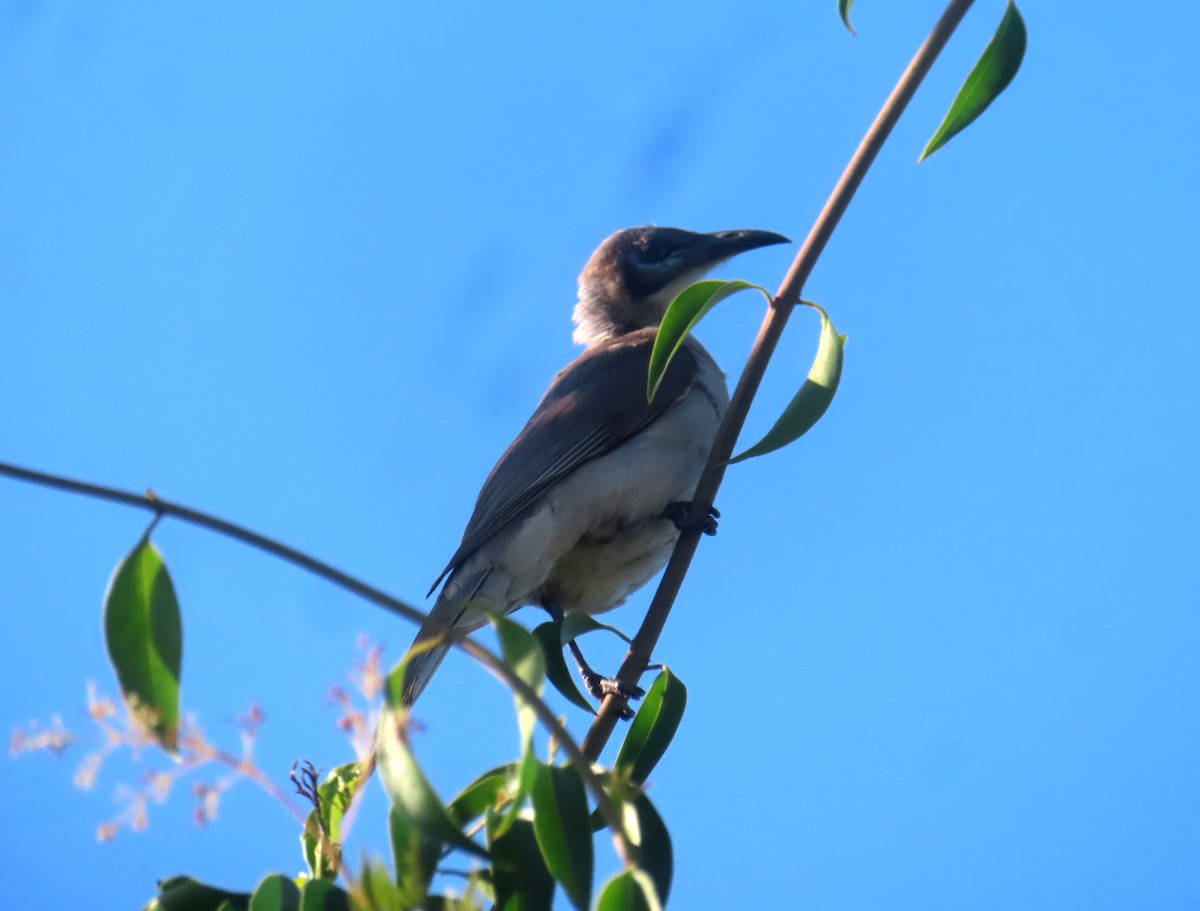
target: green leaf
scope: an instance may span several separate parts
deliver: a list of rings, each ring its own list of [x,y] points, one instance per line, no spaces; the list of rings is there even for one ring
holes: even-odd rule
[[[824,415],[836,393],[842,373],[846,336],[839,334],[823,308],[809,301],[800,302],[815,309],[821,314],[822,327],[818,350],[806,381],[772,428],[758,443],[731,459],[729,464],[760,456],[787,446],[808,431]]]
[[[551,874],[560,883],[571,902],[582,911],[586,911],[590,903],[594,862],[593,857],[592,831],[585,788],[576,770],[572,767],[539,764],[538,774],[531,796],[534,813],[533,824],[538,846]]]
[[[943,121],[921,154],[919,161],[923,161],[978,118],[1009,85],[1020,68],[1026,50],[1027,36],[1025,23],[1015,3],[1009,0],[1004,17],[993,37],[963,84]]]
[[[489,620],[496,628],[504,661],[541,698],[546,677],[546,661],[543,649],[536,637],[522,626],[502,616],[490,615]],[[526,796],[534,786],[539,763],[533,749],[533,735],[537,720],[536,709],[524,697],[514,692],[515,701],[522,745],[522,755],[518,765],[516,790],[510,810],[501,826],[499,834],[516,819]]]
[[[403,693],[406,661],[407,657],[401,660],[389,671],[382,688],[384,705],[399,711],[404,711]]]
[[[372,911],[398,911],[404,909],[419,907],[425,898],[424,893],[416,897],[415,901],[409,902],[402,888],[398,888],[385,864],[380,860],[368,858],[364,860],[356,885],[355,906],[356,911],[362,909]]]
[[[517,820],[525,803],[527,797],[532,791],[536,782],[540,762],[531,743],[523,750],[521,758],[516,765],[516,772],[514,777],[515,785],[509,804],[507,812],[503,814],[501,820],[498,824],[497,835],[503,834],[506,828]]]
[[[633,803],[638,818],[637,841],[639,866],[653,879],[657,896],[665,904],[668,900],[673,874],[673,848],[668,831],[661,817],[644,792],[635,797]]]
[[[341,867],[340,824],[357,790],[362,769],[359,761],[341,765],[330,772],[325,781],[318,788],[321,817],[319,821],[317,809],[310,811],[301,838],[304,855],[311,875],[318,878],[337,879]],[[323,830],[327,838],[322,837]]]
[[[179,606],[174,587],[160,553],[146,535],[116,568],[104,598],[104,624],[107,650],[130,714],[152,734],[163,748],[173,753],[177,751],[179,716],[179,691],[182,649],[182,626]]]
[[[489,616],[489,620],[496,629],[505,663],[540,697],[544,687],[546,668],[544,653],[536,637],[523,627],[508,618],[494,614]],[[514,693],[523,747],[528,750],[538,718],[534,707],[518,694]]]
[[[562,625],[561,636],[561,642],[563,646],[585,634],[596,631],[606,631],[615,635],[628,644],[632,644],[632,639],[616,627],[600,622],[590,615],[580,611],[576,611],[566,615]]]
[[[668,669],[664,669],[655,680],[630,725],[630,729],[620,749],[614,768],[637,784],[643,783],[667,749],[677,730],[686,705],[687,693],[685,685]]]
[[[443,847],[440,842],[425,835],[408,817],[393,806],[389,812],[389,831],[395,870],[395,879],[401,907],[412,908],[420,906],[426,897]]]
[[[838,8],[839,14],[845,26],[852,34],[857,34],[850,20],[850,13],[854,0],[838,0]]]
[[[438,895],[431,895],[424,904],[420,905],[420,911],[484,911],[492,906],[489,904],[480,905],[477,894],[472,893],[472,888],[479,888],[478,875],[468,878],[462,889],[462,894],[456,896]]]
[[[680,293],[669,306],[661,322],[650,358],[647,382],[647,401],[652,402],[670,362],[696,325],[711,308],[724,299],[742,290],[755,289],[764,294],[769,302],[772,296],[763,287],[744,281],[703,280],[690,286]]]
[[[166,879],[158,884],[159,894],[145,906],[144,911],[216,911],[223,903],[227,903],[238,911],[247,911],[251,896],[246,893],[236,893],[210,886],[185,875]]]
[[[616,627],[601,623],[589,615],[581,612],[571,612],[561,621],[548,621],[535,629],[534,633],[542,644],[547,660],[547,678],[556,689],[572,703],[595,715],[596,710],[592,703],[577,687],[575,674],[570,669],[563,655],[563,648],[584,634],[596,631],[605,631],[614,634],[627,643],[631,643],[631,639]]]
[[[605,884],[595,911],[662,911],[662,905],[655,891],[654,883],[644,870],[630,869],[616,875]]]
[[[329,880],[319,879],[313,879],[306,882],[301,892],[300,911],[352,911],[348,894]]]
[[[396,812],[400,813],[413,825],[430,838],[462,849],[478,856],[487,857],[487,852],[464,834],[449,813],[417,763],[408,744],[408,733],[405,725],[406,713],[386,706],[381,714],[377,742],[377,757],[381,780]]]
[[[482,816],[489,809],[498,809],[499,798],[511,784],[518,771],[518,763],[508,763],[485,772],[461,791],[448,805],[448,812],[460,827]]]
[[[296,884],[289,877],[276,873],[267,876],[260,882],[250,899],[249,911],[299,911],[301,894]]]
[[[542,647],[546,664],[547,678],[553,687],[570,702],[594,715],[596,711],[592,704],[580,691],[564,658],[561,629],[561,621],[552,620],[541,624],[532,631]]]
[[[501,830],[499,813],[488,813],[488,846],[494,860],[493,883],[496,895],[495,911],[544,911],[551,908],[555,886],[555,882],[546,866],[536,840],[533,823],[524,819],[519,819]]]

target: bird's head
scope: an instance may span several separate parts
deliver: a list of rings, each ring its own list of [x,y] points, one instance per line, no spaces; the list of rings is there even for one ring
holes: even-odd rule
[[[668,306],[678,293],[720,263],[740,253],[760,247],[789,242],[788,238],[772,232],[757,230],[734,230],[700,233],[669,227],[644,226],[621,230],[607,238],[590,258],[579,278],[579,301],[574,311],[575,341],[585,345],[659,324]]]

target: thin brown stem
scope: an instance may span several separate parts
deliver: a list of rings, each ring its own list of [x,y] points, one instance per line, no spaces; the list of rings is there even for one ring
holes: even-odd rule
[[[952,0],[906,69],[852,157],[787,273],[765,318],[731,400],[730,406],[719,430],[702,477],[693,498],[693,514],[698,520],[714,499],[753,400],[781,334],[820,255],[883,144],[932,65],[974,1]],[[617,675],[626,688],[635,687],[653,652],[699,543],[700,532],[682,533],[643,622]],[[622,696],[608,695],[582,744],[585,756],[597,761],[613,731],[626,701]]]
[[[145,495],[0,462],[0,474],[48,487],[148,510],[160,516],[169,516],[219,533],[264,551],[302,568],[408,620],[420,625],[429,619],[424,612],[324,562],[273,539],[219,517],[163,499],[150,491]],[[633,855],[618,811],[578,744],[536,692],[495,654],[453,627],[446,625],[440,630],[447,640],[479,662],[533,707],[540,722],[561,746],[596,801],[600,813],[613,832],[614,844],[623,862],[629,864]]]

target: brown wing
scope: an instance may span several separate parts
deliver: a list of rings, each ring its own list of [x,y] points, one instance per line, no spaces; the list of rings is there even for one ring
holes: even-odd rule
[[[649,359],[657,329],[649,328],[595,344],[558,374],[531,418],[495,466],[482,488],[461,544],[430,590],[431,594],[443,578],[504,527],[527,510],[541,495],[583,464],[610,452],[651,423],[688,392],[695,379],[698,364],[686,346],[676,354],[652,403],[645,401]]]

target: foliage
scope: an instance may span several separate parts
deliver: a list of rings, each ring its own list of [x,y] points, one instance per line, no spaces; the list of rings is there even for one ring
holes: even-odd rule
[[[85,760],[83,778],[90,784],[107,754],[120,747],[158,747],[174,760],[173,770],[153,774],[125,817],[101,827],[101,837],[110,837],[123,822],[142,829],[149,800],[161,800],[180,777],[215,762],[230,771],[224,780],[195,787],[200,821],[215,819],[218,796],[237,778],[250,778],[281,801],[297,817],[305,875],[268,874],[251,892],[229,892],[182,875],[162,881],[146,909],[181,911],[438,908],[531,911],[550,907],[559,890],[571,907],[604,911],[662,908],[670,895],[675,859],[668,829],[645,789],[648,777],[671,743],[684,715],[688,690],[674,672],[661,669],[631,723],[612,767],[594,765],[540,699],[547,680],[574,704],[595,713],[567,670],[561,649],[588,632],[616,631],[589,618],[569,617],[528,631],[505,617],[492,617],[504,659],[450,637],[499,675],[513,691],[521,752],[466,783],[454,798],[445,802],[425,776],[411,742],[412,721],[400,698],[404,665],[383,674],[377,651],[368,651],[360,687],[367,709],[363,711],[342,691],[343,726],[352,736],[357,756],[323,776],[311,763],[299,763],[292,769],[291,784],[308,805],[302,810],[252,762],[252,745],[263,715],[254,709],[243,722],[241,755],[217,749],[179,709],[184,637],[180,604],[165,561],[150,536],[163,514],[200,521],[202,514],[85,483],[57,479],[54,486],[155,509],[157,517],[114,571],[104,602],[105,641],[127,714],[121,722],[114,703],[90,694],[89,713],[106,738],[106,747]],[[775,451],[801,437],[824,415],[836,392],[843,368],[845,340],[820,306],[742,281],[702,281],[681,292],[664,316],[647,373],[647,399],[652,400],[671,359],[708,310],[741,290],[760,290],[772,311],[802,303],[820,312],[821,332],[816,357],[805,381],[785,412],[761,441],[727,462],[733,443],[714,461],[718,467]],[[1011,82],[1023,58],[1026,40],[1024,21],[1010,0],[1003,21],[922,155],[926,158],[977,118]],[[351,871],[342,852],[362,789],[377,771],[388,798],[392,864],[370,858]],[[388,598],[310,558],[219,520],[204,516],[203,524],[273,551],[383,604]],[[14,735],[13,751],[64,750],[75,737],[58,723]],[[595,882],[596,836],[607,831],[623,869],[598,888]],[[539,721],[553,733],[549,756],[537,755],[533,730]],[[458,888],[448,887],[450,863],[468,867]],[[11,476],[48,482],[37,472],[0,465]],[[838,12],[848,29],[853,0],[839,0]]]
[[[991,41],[962,86],[945,118],[921,154],[920,161],[925,159],[943,146],[954,136],[971,124],[1010,84],[1019,69],[1026,50],[1027,34],[1024,21],[1015,3],[1009,0],[1005,14]]]
[[[846,337],[838,333],[827,313],[819,304],[801,300],[802,304],[818,311],[822,319],[822,330],[817,353],[807,379],[773,427],[763,439],[729,461],[733,463],[773,452],[796,441],[817,423],[831,404],[841,378]],[[646,398],[652,400],[671,360],[699,321],[718,303],[742,290],[758,290],[771,302],[771,296],[765,288],[745,281],[703,280],[685,289],[672,303],[665,314],[651,355]]]

